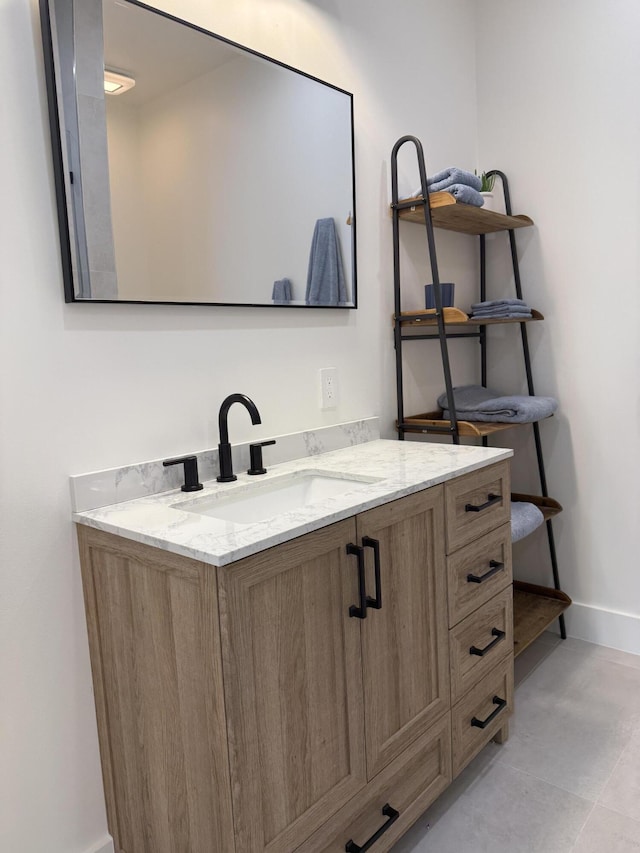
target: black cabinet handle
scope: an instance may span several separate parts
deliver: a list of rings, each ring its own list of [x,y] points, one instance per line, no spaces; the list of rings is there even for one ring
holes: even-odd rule
[[[498,503],[502,500],[502,496],[489,493],[488,496],[488,500],[484,503],[480,505],[466,504],[465,507],[465,512],[480,512]]]
[[[361,847],[352,840],[349,840],[345,846],[345,853],[364,853],[370,849],[400,816],[400,812],[395,809],[387,803],[382,807],[382,815],[389,818]]]
[[[479,576],[472,574],[467,574],[467,583],[482,583],[503,569],[505,564],[494,560],[489,561],[490,569],[483,575]]]
[[[372,548],[374,553],[374,571],[376,592],[374,597],[367,596],[366,601],[366,606],[373,609],[381,609],[382,605],[381,594],[380,559],[380,545],[379,541],[365,535],[362,539],[362,544],[364,548]]]
[[[475,646],[470,646],[469,653],[472,655],[476,655],[482,657],[492,649],[498,643],[506,637],[506,633],[497,628],[493,628],[491,633],[494,638],[488,645],[481,649],[480,649]]]
[[[364,619],[366,618],[367,603],[365,570],[364,551],[362,547],[349,543],[346,547],[346,551],[348,555],[354,555],[357,557],[358,565],[359,597],[360,605],[352,605],[349,608],[349,616]]]
[[[486,728],[507,705],[507,700],[501,698],[497,696],[493,696],[493,704],[497,706],[489,715],[485,720],[480,720],[475,717],[472,718],[471,722],[471,726],[478,727],[482,729]]]

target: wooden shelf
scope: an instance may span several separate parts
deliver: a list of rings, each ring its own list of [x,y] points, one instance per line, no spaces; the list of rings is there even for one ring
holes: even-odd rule
[[[460,309],[453,307],[444,307],[443,312],[445,325],[466,326],[472,326],[502,324],[509,324],[544,320],[543,315],[532,308],[532,317],[523,319],[515,318],[495,318],[473,319]],[[414,327],[437,326],[437,319],[435,315],[435,309],[424,309],[408,312],[402,312],[400,323],[402,327]]]
[[[520,654],[558,618],[571,605],[571,599],[562,591],[521,582],[515,580],[513,584],[514,606],[514,652],[515,658]]]
[[[511,500],[518,502],[527,502],[536,505],[541,511],[545,521],[549,520],[561,513],[563,509],[560,503],[553,498],[519,493],[511,493]]]
[[[401,326],[437,326],[436,309],[417,309],[419,310],[401,312],[401,318],[400,322]],[[444,307],[443,310],[444,321],[446,325],[462,325],[468,322],[468,315],[460,309],[453,307]],[[395,316],[392,316],[392,324],[395,320]]]
[[[432,220],[434,227],[457,232],[478,235],[531,226],[535,223],[530,217],[523,215],[508,216],[471,205],[460,203],[449,193],[445,192],[435,193],[429,195]],[[424,201],[421,196],[414,199],[402,199],[401,202],[416,201],[415,206],[410,207],[399,210],[399,218],[411,222],[424,224]]]
[[[475,437],[486,436],[509,429],[519,428],[528,426],[530,422],[522,423],[470,422],[458,418],[458,431],[460,436]],[[411,426],[404,431],[411,432],[425,432],[427,427],[449,428],[452,422],[443,419],[441,411],[432,412],[414,415],[405,418],[404,424]]]

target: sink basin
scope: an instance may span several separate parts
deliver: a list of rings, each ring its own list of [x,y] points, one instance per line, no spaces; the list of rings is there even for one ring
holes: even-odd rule
[[[372,483],[379,482],[379,478],[334,474],[308,470],[275,477],[267,481],[241,485],[235,489],[232,495],[222,494],[199,500],[173,505],[176,509],[239,524],[249,524],[267,520],[283,513],[307,507],[333,497],[361,489]]]

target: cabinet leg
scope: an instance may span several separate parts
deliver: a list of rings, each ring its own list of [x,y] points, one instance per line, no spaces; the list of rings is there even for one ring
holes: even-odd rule
[[[507,722],[498,731],[493,738],[493,741],[499,744],[503,744],[508,740],[509,734],[509,723]]]

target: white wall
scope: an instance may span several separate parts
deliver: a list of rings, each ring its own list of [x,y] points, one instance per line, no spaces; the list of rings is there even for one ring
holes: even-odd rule
[[[107,122],[109,180],[114,248],[116,255],[117,293],[121,299],[139,299],[152,298],[147,294],[150,260],[146,240],[142,239],[145,227],[144,208],[144,196],[141,186],[142,163],[141,158],[139,110],[134,106],[130,106],[125,98],[114,97],[105,99]]]
[[[2,556],[0,564],[0,849],[27,853],[82,853],[100,845],[106,830],[79,570],[69,505],[67,475],[212,446],[217,442],[217,406],[228,392],[249,393],[261,410],[264,426],[252,429],[245,412],[232,412],[230,428],[233,441],[332,423],[379,413],[390,436],[395,402],[390,318],[392,310],[391,228],[387,217],[390,150],[397,136],[413,132],[425,141],[431,170],[454,164],[475,166],[476,140],[473,0],[407,0],[401,5],[369,0],[241,0],[226,4],[194,0],[166,3],[165,8],[355,93],[360,310],[341,311],[64,304],[63,296],[36,0],[4,0],[0,6],[0,62],[5,86],[0,134],[0,164],[3,191],[0,256],[2,296],[0,347],[1,360],[0,529]],[[342,405],[334,412],[318,411],[317,370],[325,366],[339,367]],[[445,238],[442,245],[451,262],[448,269],[461,282],[470,251]],[[443,382],[434,377],[419,405],[439,391]],[[404,165],[403,187],[409,191],[417,179]],[[414,261],[416,289],[425,280]],[[455,61],[451,61],[451,33],[455,34]],[[415,381],[427,368],[415,365]]]
[[[538,227],[519,235],[525,296],[548,317],[544,325],[530,327],[537,393],[557,395],[561,403],[558,415],[540,428],[547,453],[549,490],[566,508],[555,524],[563,585],[577,603],[567,614],[574,635],[640,652],[640,583],[636,538],[640,505],[640,429],[639,244],[640,224],[640,113],[637,108],[640,74],[640,6],[633,0],[484,0],[478,7],[478,98],[480,163],[484,169],[498,167],[511,176],[514,209],[531,214]],[[547,583],[545,538],[542,532],[515,549],[524,577]],[[508,368],[509,350],[500,342],[494,350],[495,375],[508,386],[514,379]],[[495,283],[496,292],[507,286]]]

